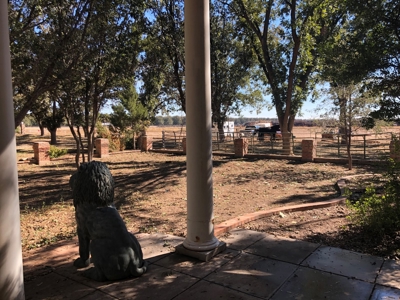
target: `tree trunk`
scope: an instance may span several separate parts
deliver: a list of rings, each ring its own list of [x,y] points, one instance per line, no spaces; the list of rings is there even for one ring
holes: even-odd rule
[[[286,132],[282,131],[283,152],[284,155],[293,155],[292,140],[292,133],[287,131]]]
[[[294,116],[285,114],[281,117],[282,123],[280,123],[280,125],[282,136],[282,140],[283,145],[282,147],[284,156],[285,155],[293,155],[292,140],[292,135],[290,131],[293,126],[294,122]]]
[[[88,162],[91,162],[93,158],[94,144],[93,142],[94,138],[94,132],[89,132],[87,138],[88,146],[87,144],[88,158]]]
[[[351,135],[348,135],[347,138],[348,143],[347,144],[347,148],[348,162],[348,166],[349,170],[352,170],[352,163],[351,146]]]
[[[20,133],[21,135],[24,134],[25,125],[22,121],[20,124]]]
[[[343,144],[347,144],[347,136],[346,131],[347,133],[346,124],[347,118],[346,114],[347,106],[347,100],[345,96],[343,94],[343,97],[339,97],[338,99],[339,101],[339,133],[341,136],[341,143]]]
[[[57,136],[56,134],[57,128],[50,130],[51,139],[50,144],[52,145],[56,145],[57,143]]]
[[[45,128],[41,125],[39,123],[40,132],[40,136],[44,136],[44,130]]]
[[[219,136],[219,140],[220,142],[224,142],[225,140],[225,136],[224,127],[223,129],[224,122],[218,121],[217,120],[217,124]]]

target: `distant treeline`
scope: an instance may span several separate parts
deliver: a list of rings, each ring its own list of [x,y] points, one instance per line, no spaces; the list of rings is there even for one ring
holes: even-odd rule
[[[160,126],[164,125],[165,126],[181,125],[186,125],[186,116],[157,116],[154,121],[152,125]],[[236,126],[251,125],[251,124],[272,122],[270,123],[274,124],[278,124],[278,119],[276,118],[266,119],[268,118],[255,118],[239,117],[237,118],[230,118],[226,121],[233,121]],[[318,126],[318,122],[314,120],[310,119],[298,119],[294,121],[294,126]]]
[[[152,124],[158,126],[182,126],[186,125],[186,116],[157,116]],[[270,122],[273,124],[278,124],[278,118],[253,118],[239,117],[237,118],[230,118],[226,121],[234,121],[235,126],[253,125],[259,123],[265,123]],[[298,119],[294,121],[294,126],[321,126],[321,120],[323,124],[323,120],[302,119]],[[31,115],[27,115],[24,119],[25,126],[38,126],[37,121]],[[109,122],[108,118],[102,120],[102,122]],[[67,123],[62,123],[61,126],[67,126]],[[104,117],[108,115],[103,114]]]

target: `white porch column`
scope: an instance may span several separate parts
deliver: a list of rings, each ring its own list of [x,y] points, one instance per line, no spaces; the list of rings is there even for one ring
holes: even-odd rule
[[[218,239],[214,236],[213,215],[213,192],[212,169],[212,138],[211,107],[211,83],[210,60],[210,36],[209,13],[209,0],[185,0],[185,63],[186,97],[187,163],[187,236],[183,244],[185,248],[196,251],[206,251],[214,249],[219,245]]]
[[[0,129],[0,233],[0,299],[25,299],[24,293],[21,242],[20,235],[20,226],[19,203],[16,151],[13,102],[9,40],[8,11],[7,1],[0,1]]]

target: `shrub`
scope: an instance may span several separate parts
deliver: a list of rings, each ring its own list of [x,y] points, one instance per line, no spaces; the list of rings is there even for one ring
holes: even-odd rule
[[[102,125],[100,122],[97,122],[96,127],[97,137],[100,138],[107,138],[109,141],[109,149],[112,153],[112,151],[120,150],[120,144],[119,139],[117,139],[115,138],[107,127]]]
[[[378,194],[373,185],[367,187],[365,193],[360,198],[360,199],[352,203],[348,199],[347,202],[348,206],[355,212],[350,217],[355,223],[374,234],[383,234],[392,235],[400,230],[400,180],[399,178],[400,164],[391,159],[388,162],[388,169],[384,175],[385,178],[384,189],[382,193]]]
[[[49,154],[50,158],[56,158],[61,156],[67,154],[67,150],[66,149],[62,149],[55,147],[57,146],[51,145],[50,146]]]
[[[130,150],[134,149],[133,141],[134,135],[132,130],[126,130],[125,134],[123,138],[123,142],[125,147],[125,149]]]

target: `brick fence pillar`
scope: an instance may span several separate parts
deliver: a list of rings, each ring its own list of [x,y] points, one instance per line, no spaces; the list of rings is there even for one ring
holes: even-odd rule
[[[105,157],[109,155],[109,140],[105,138],[99,138],[95,140],[96,154],[96,156],[100,158]]]
[[[50,162],[49,149],[50,151],[50,144],[47,142],[35,142],[34,144],[33,142],[34,158],[35,162],[39,165],[44,165]]]
[[[141,151],[147,152],[147,151],[151,150],[153,145],[152,144],[152,138],[146,135],[142,135],[144,136],[141,136],[141,148],[140,146]]]
[[[306,161],[310,162],[314,161],[314,160],[316,156],[316,152],[317,144],[316,140],[312,139],[305,139],[307,140],[302,140],[302,161]]]
[[[248,140],[249,139],[245,138],[234,139],[234,151],[235,157],[244,157],[248,152]]]
[[[184,138],[182,138],[182,144],[183,154],[186,154],[186,137]]]
[[[398,140],[391,140],[390,145],[390,158],[396,161],[400,161],[400,141]]]

